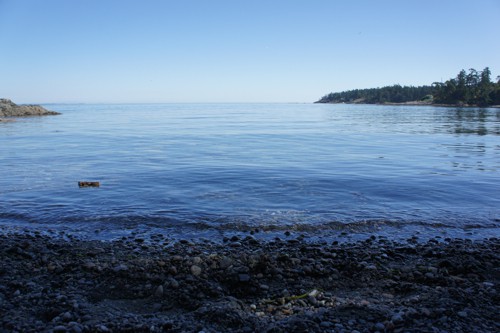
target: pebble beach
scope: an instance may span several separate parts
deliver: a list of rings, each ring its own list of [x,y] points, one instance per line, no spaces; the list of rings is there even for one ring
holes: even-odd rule
[[[170,240],[160,233],[146,238],[131,235],[115,241],[82,240],[70,235],[59,236],[20,231],[0,235],[0,332],[300,332],[498,332],[500,328],[499,314],[500,239],[493,238],[476,241],[462,239],[436,238],[421,242],[416,236],[404,242],[397,242],[375,235],[361,241],[351,242],[306,242],[300,237],[278,237],[269,241],[259,241],[251,235],[235,236],[216,242],[208,241]]]

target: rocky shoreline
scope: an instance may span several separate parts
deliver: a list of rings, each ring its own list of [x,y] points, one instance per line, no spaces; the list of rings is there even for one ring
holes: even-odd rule
[[[14,103],[8,99],[0,98],[0,121],[6,121],[6,119],[2,119],[2,117],[21,117],[34,116],[55,115],[59,115],[60,113],[48,110],[41,106],[37,105],[18,105]]]
[[[47,236],[37,232],[0,234],[0,332],[306,332],[496,332],[500,330],[499,314],[500,239],[494,238],[478,241],[459,239],[433,239],[422,243],[415,237],[403,243],[376,236],[354,243],[305,243],[301,237],[261,242],[251,236],[230,238],[218,243],[207,241],[194,244],[185,240],[172,242],[162,234],[156,234],[147,239],[131,236],[115,241],[80,240],[70,235]]]
[[[430,106],[434,107],[455,108],[500,108],[500,105],[494,105],[484,106],[464,104],[444,104],[436,103],[425,101],[413,101],[398,103],[393,103],[389,102],[383,103],[366,103],[363,101],[358,102],[354,101],[352,102],[316,102],[314,103],[329,104],[341,104],[364,105],[371,105],[394,106]]]

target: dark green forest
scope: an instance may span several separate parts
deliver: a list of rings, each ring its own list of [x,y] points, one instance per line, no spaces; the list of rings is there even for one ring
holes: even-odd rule
[[[456,78],[449,79],[445,82],[436,82],[428,86],[402,86],[398,84],[379,88],[363,89],[359,89],[327,94],[315,103],[362,103],[369,104],[402,103],[431,104],[483,106],[500,105],[500,75],[497,79],[497,83],[491,80],[491,70],[487,67],[482,71],[478,71],[470,68],[468,73],[464,70],[460,71]]]

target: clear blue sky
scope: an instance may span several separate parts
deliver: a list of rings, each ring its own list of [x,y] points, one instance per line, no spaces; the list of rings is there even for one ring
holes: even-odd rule
[[[396,84],[421,85],[454,77],[461,69],[490,67],[494,77],[500,74],[500,0],[416,0],[412,1],[256,0],[248,1],[226,0],[135,0],[0,0],[0,96],[22,103],[79,102],[312,102],[329,92]]]

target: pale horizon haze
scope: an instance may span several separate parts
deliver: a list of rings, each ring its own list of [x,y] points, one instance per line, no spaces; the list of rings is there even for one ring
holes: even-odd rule
[[[500,0],[454,1],[331,1],[321,0],[299,1],[205,1],[197,0],[175,1],[128,1],[0,0],[0,98],[9,98],[18,103],[147,103],[286,102],[311,103],[331,92],[396,84],[407,85],[425,85],[455,77],[461,69],[490,67],[493,79],[500,74]]]

